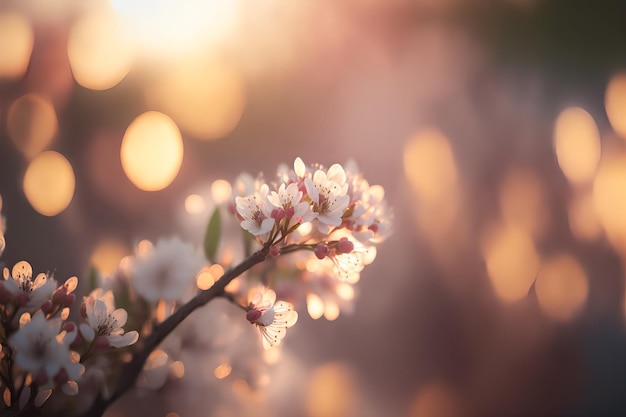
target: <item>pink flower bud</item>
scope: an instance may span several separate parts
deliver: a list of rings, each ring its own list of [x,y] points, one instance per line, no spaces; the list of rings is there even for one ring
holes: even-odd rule
[[[274,208],[271,213],[271,217],[278,221],[282,220],[285,216],[285,210],[282,208]]]
[[[44,301],[44,303],[40,307],[43,313],[48,314],[53,311],[53,305],[52,301],[48,299],[49,300]]]
[[[329,248],[324,244],[321,244],[317,245],[314,251],[315,255],[319,260],[323,259],[327,256],[329,252]]]
[[[379,228],[378,223],[375,223],[371,225],[367,228],[370,230],[375,233],[377,233]]]
[[[294,216],[295,212],[295,208],[293,207],[289,207],[289,208],[285,210],[285,217],[289,219],[290,219]]]
[[[280,256],[280,248],[277,246],[275,245],[270,247],[269,256],[275,258],[279,256]]]
[[[340,253],[350,253],[352,252],[354,248],[354,243],[349,240],[345,237],[343,237],[338,241],[337,246],[337,251]]]
[[[110,347],[110,343],[108,339],[106,337],[102,336],[101,336],[96,337],[94,344],[95,343],[96,348],[101,349],[107,349]]]
[[[65,306],[71,306],[74,302],[76,297],[74,293],[68,293],[64,298],[62,304]]]
[[[54,291],[52,295],[52,302],[55,304],[63,304],[64,299],[67,293],[65,287],[61,286]]]
[[[68,332],[72,332],[76,329],[76,325],[74,322],[70,321],[68,322],[67,322],[63,325],[62,329]]]
[[[258,310],[254,309],[253,310],[249,310],[246,315],[246,319],[252,324],[253,324],[262,316],[262,312]]]

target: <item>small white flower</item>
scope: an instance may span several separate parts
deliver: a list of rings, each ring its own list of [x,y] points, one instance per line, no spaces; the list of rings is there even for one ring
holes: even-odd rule
[[[322,169],[315,171],[312,179],[307,177],[304,180],[305,187],[312,204],[312,210],[319,223],[317,225],[321,232],[327,232],[329,228],[326,226],[340,226],[342,222],[342,217],[350,202],[350,198],[347,194],[348,186],[343,168],[338,164],[333,164],[326,173]]]
[[[9,344],[15,352],[15,363],[23,370],[32,373],[39,384],[39,389],[47,389],[52,387],[55,382],[65,383],[77,380],[84,370],[83,366],[72,361],[69,346],[75,339],[77,330],[75,326],[73,331],[69,332],[64,331],[60,332],[62,322],[61,318],[46,319],[42,312],[37,312],[28,323],[24,324],[9,340]]]
[[[298,188],[297,183],[291,183],[287,186],[282,182],[277,192],[273,191],[267,196],[268,200],[275,209],[283,210],[284,216],[290,219],[301,219],[311,211],[310,204],[301,201],[303,194]]]
[[[268,199],[269,188],[267,184],[263,184],[258,191],[253,194],[243,197],[238,196],[235,200],[237,213],[243,218],[241,226],[255,236],[260,236],[266,234],[273,228],[275,221],[271,216],[272,209]]]
[[[257,326],[262,336],[263,349],[267,349],[279,345],[286,334],[286,329],[292,327],[297,321],[298,315],[291,304],[284,301],[280,301],[276,302],[276,293],[270,289],[253,290],[249,301],[248,312],[246,316],[247,320],[251,323]]]
[[[34,281],[31,265],[25,261],[20,261],[13,266],[11,273],[3,283],[4,287],[18,302],[22,307],[23,311],[33,312],[39,308],[46,300],[50,298],[57,285],[54,279],[43,273],[38,274]]]
[[[195,278],[206,262],[203,257],[191,244],[185,243],[176,237],[169,239],[159,239],[152,249],[138,255],[131,266],[131,283],[138,294],[148,301],[155,302],[159,300],[174,301],[181,301],[195,289]]]
[[[96,337],[102,337],[106,339],[111,347],[121,347],[128,346],[135,343],[138,339],[139,335],[136,331],[131,331],[124,334],[123,326],[127,323],[127,313],[125,309],[121,308],[115,309],[113,292],[109,291],[105,292],[102,289],[98,288],[91,292],[89,296],[84,298],[85,313],[88,324],[84,323],[80,325],[80,330],[84,338],[88,341],[92,341]]]

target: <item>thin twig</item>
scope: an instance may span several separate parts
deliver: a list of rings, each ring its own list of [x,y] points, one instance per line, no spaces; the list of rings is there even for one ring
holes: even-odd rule
[[[262,249],[254,253],[234,268],[229,270],[210,288],[202,291],[192,299],[177,310],[167,319],[155,328],[153,332],[144,340],[142,345],[136,348],[131,359],[123,368],[116,387],[111,397],[106,399],[99,395],[90,408],[83,416],[88,417],[101,417],[106,409],[133,386],[143,368],[148,357],[165,338],[187,317],[196,309],[204,305],[214,298],[223,294],[225,288],[232,280],[262,261],[266,258],[269,252],[270,245],[266,244]]]

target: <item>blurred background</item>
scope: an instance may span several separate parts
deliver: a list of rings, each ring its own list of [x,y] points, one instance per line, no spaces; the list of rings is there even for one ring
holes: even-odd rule
[[[360,274],[354,313],[312,320],[303,310],[265,384],[258,389],[230,376],[231,369],[203,363],[200,353],[159,392],[128,394],[106,416],[304,416],[317,417],[626,416],[626,284],[626,5],[625,1],[529,0],[89,0],[1,0],[0,5],[0,193],[6,224],[5,266],[26,258],[37,271],[53,270],[56,277],[85,276],[91,263],[107,273],[141,240],[176,235],[198,244],[224,180],[231,181],[241,172],[273,174],[279,162],[291,164],[296,156],[327,165],[354,159],[370,183],[382,185],[395,212],[395,234],[379,247],[377,260]],[[237,402],[224,406],[226,392]]]

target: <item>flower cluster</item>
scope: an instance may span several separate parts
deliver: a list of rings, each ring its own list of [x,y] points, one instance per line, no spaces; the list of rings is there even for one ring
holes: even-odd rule
[[[11,269],[5,268],[0,283],[0,389],[3,393],[0,410],[16,415],[32,415],[57,392],[79,398],[71,407],[75,410],[89,410],[93,403],[99,413],[136,382],[140,389],[157,390],[171,378],[183,376],[187,346],[206,352],[206,360],[215,364],[215,378],[222,379],[232,375],[254,386],[264,372],[261,368],[272,363],[265,351],[281,345],[288,331],[299,320],[297,311],[305,305],[311,317],[333,320],[343,311],[352,312],[356,292],[355,286],[363,269],[377,257],[375,245],[391,234],[392,213],[385,200],[383,187],[369,185],[354,163],[310,166],[297,157],[292,167],[280,166],[273,180],[242,174],[236,179],[228,208],[234,216],[222,218],[223,207],[217,206],[209,221],[202,249],[175,237],[139,242],[134,254],[123,258],[111,277],[92,270],[82,297],[77,300],[78,279],[72,276],[60,286],[51,273],[35,274],[27,261],[17,262]],[[187,321],[187,315],[215,298],[222,298],[226,302],[210,304]],[[0,214],[0,256],[4,249],[5,220]],[[239,224],[244,232],[228,233],[228,222],[237,230]],[[246,313],[233,316],[238,307]],[[142,348],[134,349],[139,340]]]
[[[20,261],[10,269],[4,268],[0,286],[0,343],[2,350],[0,376],[3,399],[0,410],[12,410],[16,414],[30,415],[43,406],[57,388],[67,395],[76,395],[79,391],[78,382],[85,372],[85,364],[94,350],[106,350],[110,347],[124,347],[136,342],[139,334],[135,331],[124,334],[122,327],[126,320],[126,312],[122,309],[114,310],[112,293],[102,294],[97,290],[84,300],[81,308],[85,322],[79,325],[69,319],[76,297],[74,293],[78,285],[77,277],[68,278],[60,287],[50,274],[40,273],[34,277],[31,265],[25,261]]]
[[[282,255],[291,254],[289,261],[276,260],[276,269],[272,276],[276,292],[290,299],[297,306],[306,302],[310,317],[317,318],[324,316],[331,320],[337,317],[341,310],[350,312],[355,294],[353,286],[360,278],[360,274],[364,267],[375,259],[376,251],[375,244],[382,242],[390,235],[393,214],[384,198],[384,189],[379,185],[370,186],[360,173],[355,163],[349,162],[345,168],[339,164],[333,164],[327,169],[320,165],[306,166],[301,158],[296,158],[292,167],[280,166],[274,180],[266,182],[262,176],[255,178],[243,173],[236,182],[233,206],[242,228],[251,233],[260,244],[269,246],[271,257],[278,258]]]

